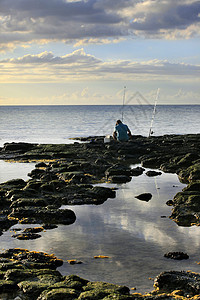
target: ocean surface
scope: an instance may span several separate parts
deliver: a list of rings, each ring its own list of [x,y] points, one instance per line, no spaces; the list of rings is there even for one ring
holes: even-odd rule
[[[70,143],[69,138],[82,136],[111,135],[117,119],[122,119],[129,127],[133,134],[139,135],[148,136],[152,120],[152,116],[154,107],[150,105],[137,105],[133,106],[126,105],[124,106],[0,106],[0,146],[7,142],[18,142],[51,143]],[[167,134],[177,134],[200,133],[200,105],[191,105],[170,106],[157,106],[152,129],[155,136]]]
[[[171,214],[171,208],[166,205],[166,201],[173,198],[175,194],[183,189],[184,185],[179,182],[176,174],[165,174],[155,177],[148,177],[145,173],[141,176],[132,178],[130,183],[118,185],[106,184],[102,186],[117,187],[116,199],[108,199],[103,205],[64,206],[73,210],[77,217],[76,221],[73,225],[60,226],[56,229],[46,231],[41,233],[42,237],[36,240],[24,241],[17,240],[12,237],[16,228],[34,227],[40,225],[21,225],[17,224],[0,236],[0,250],[11,248],[22,248],[53,253],[59,258],[63,259],[64,263],[59,269],[63,275],[76,274],[90,280],[105,281],[128,286],[129,288],[136,287],[136,292],[147,292],[153,289],[153,278],[163,271],[172,270],[191,270],[195,272],[200,272],[200,266],[196,263],[200,261],[200,227],[193,227],[188,228],[179,226],[167,217]],[[148,136],[152,118],[153,106],[127,106],[123,107],[117,106],[45,106],[7,107],[3,106],[1,110],[1,146],[6,142],[64,143],[74,142],[69,138],[81,136],[107,135],[112,133],[116,120],[123,117],[124,122],[129,126],[133,134]],[[154,135],[200,133],[200,106],[191,106],[158,106],[153,125]],[[15,178],[30,179],[27,175],[34,167],[34,163],[11,163],[4,161],[0,161],[0,182]],[[190,256],[188,260],[177,261],[165,258],[164,254],[171,251],[182,251]],[[150,192],[153,196],[149,202],[140,201],[134,197],[142,192]],[[70,259],[77,259],[84,263],[76,265],[69,265],[66,261]],[[94,259],[94,255],[108,255],[108,259]]]

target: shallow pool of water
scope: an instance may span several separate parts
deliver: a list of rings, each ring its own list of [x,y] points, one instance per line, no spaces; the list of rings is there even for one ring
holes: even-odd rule
[[[138,177],[133,177],[130,183],[119,185],[104,185],[118,188],[115,199],[109,199],[102,205],[65,206],[65,208],[70,208],[75,212],[77,219],[74,224],[66,226],[60,226],[56,229],[46,231],[42,233],[42,237],[38,240],[22,241],[17,240],[11,237],[12,231],[5,232],[0,238],[1,249],[17,247],[26,248],[30,250],[44,251],[49,253],[53,253],[59,258],[64,260],[63,266],[59,268],[63,275],[72,274],[76,274],[90,280],[96,280],[109,282],[126,285],[130,287],[136,287],[138,292],[146,292],[153,289],[153,283],[152,279],[162,271],[173,270],[191,270],[196,272],[200,272],[200,266],[195,262],[200,261],[200,251],[199,253],[200,242],[199,227],[186,228],[177,226],[173,221],[168,218],[172,209],[165,204],[167,200],[172,199],[174,195],[184,187],[179,181],[175,174],[165,174],[155,177],[148,177],[145,173]],[[177,261],[164,258],[164,254],[170,251],[182,251],[187,253],[191,257],[187,260]],[[150,192],[153,196],[149,202],[141,201],[133,197],[143,192]],[[70,259],[76,259],[83,262],[82,264],[71,265],[66,262]],[[97,255],[105,255],[110,258],[98,259],[93,258]],[[16,225],[12,228],[19,228],[28,227],[27,225]]]

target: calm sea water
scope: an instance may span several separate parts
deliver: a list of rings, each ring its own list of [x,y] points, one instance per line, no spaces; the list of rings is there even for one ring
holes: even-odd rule
[[[195,262],[200,261],[200,227],[187,228],[178,226],[168,218],[171,209],[165,203],[184,187],[179,181],[175,174],[164,174],[155,178],[148,177],[144,174],[138,177],[133,177],[132,181],[126,184],[109,186],[118,188],[116,198],[107,200],[104,204],[96,206],[90,205],[67,207],[75,211],[77,219],[74,224],[67,226],[60,226],[56,229],[43,232],[41,238],[37,240],[23,241],[17,240],[11,237],[13,233],[12,229],[25,227],[25,225],[16,225],[0,236],[0,250],[14,247],[53,253],[58,257],[64,260],[64,265],[58,269],[64,274],[76,274],[88,279],[105,281],[137,288],[138,293],[153,290],[153,283],[151,279],[163,271],[170,270],[191,270],[200,273],[200,266]],[[111,134],[116,120],[122,116],[122,107],[104,106],[43,106],[39,107],[1,107],[1,144],[8,141],[66,143],[70,142],[69,138],[77,136],[102,135]],[[200,123],[199,118],[200,106],[158,106],[157,111],[153,125],[154,135],[171,134],[200,133]],[[152,116],[153,106],[126,106],[123,112],[124,119],[134,134],[148,135]],[[34,164],[23,164],[0,161],[0,182],[15,178],[21,178],[28,179],[27,173],[34,168]],[[190,256],[189,260],[175,261],[164,258],[164,254],[170,251],[184,251]],[[140,201],[133,196],[149,191],[154,196],[148,203]],[[68,259],[82,260],[83,264],[71,265],[67,264]],[[94,256],[100,254],[109,256],[109,258],[96,260]]]
[[[124,107],[120,106],[0,106],[0,118],[1,122],[0,129],[0,145],[6,142],[20,141],[42,143],[68,143],[70,137],[97,135],[105,135],[112,134],[115,123],[117,119],[122,119],[123,113],[123,120],[130,128],[133,134],[140,134],[144,136],[148,136],[152,118],[153,106],[145,105],[129,106],[125,105]],[[157,106],[156,114],[154,119],[153,126],[154,135],[198,133],[200,132],[200,105],[185,105],[183,106]]]

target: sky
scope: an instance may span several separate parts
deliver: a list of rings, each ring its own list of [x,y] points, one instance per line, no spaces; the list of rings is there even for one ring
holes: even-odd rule
[[[0,105],[77,105],[94,104],[121,105],[123,101],[130,104],[153,104],[158,96],[158,104],[200,104],[200,1],[190,0],[0,0]]]

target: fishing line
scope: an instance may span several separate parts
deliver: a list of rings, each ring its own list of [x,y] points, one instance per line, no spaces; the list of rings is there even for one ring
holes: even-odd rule
[[[124,107],[125,103],[125,96],[126,86],[124,86],[123,100],[122,113],[122,123],[123,121]]]
[[[155,116],[156,112],[156,108],[158,99],[159,97],[160,89],[158,88],[156,97],[153,111],[152,116],[150,127],[149,132],[149,136],[147,137],[150,137],[153,133],[152,129]]]

